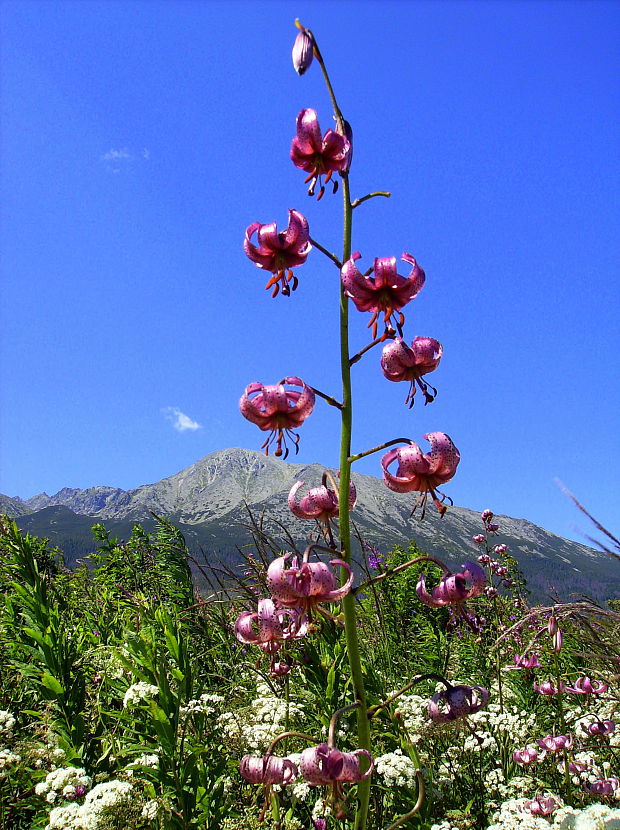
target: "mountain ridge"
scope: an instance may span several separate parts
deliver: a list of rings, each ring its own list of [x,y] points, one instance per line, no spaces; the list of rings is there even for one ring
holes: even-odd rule
[[[134,523],[153,524],[152,514],[162,515],[179,525],[187,536],[190,549],[216,552],[234,560],[236,548],[248,543],[247,508],[265,518],[271,528],[283,523],[298,543],[304,544],[315,523],[298,521],[289,511],[286,498],[294,483],[301,480],[307,482],[298,498],[310,487],[319,486],[325,467],[318,464],[292,464],[249,449],[233,448],[215,451],[170,477],[126,491],[115,487],[63,488],[52,496],[42,493],[25,500],[0,496],[0,512],[10,512],[29,531],[48,536],[54,543],[86,556],[89,552],[85,537],[86,517],[106,524],[122,537]],[[363,540],[384,552],[399,544],[405,546],[413,539],[421,549],[456,566],[481,552],[471,538],[484,529],[478,512],[460,507],[450,507],[443,518],[430,504],[423,522],[410,515],[416,495],[390,492],[381,479],[353,472],[359,500],[351,516]],[[604,553],[556,535],[524,519],[498,515],[498,542],[506,542],[528,577],[540,587],[545,580],[563,594],[573,589],[605,600],[620,594],[620,577],[616,577],[608,557]],[[63,506],[78,518],[48,511]],[[72,520],[79,529],[78,537],[71,537]]]

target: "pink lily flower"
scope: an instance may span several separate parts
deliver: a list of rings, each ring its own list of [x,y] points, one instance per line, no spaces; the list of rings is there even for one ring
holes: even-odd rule
[[[299,766],[300,775],[312,786],[330,785],[335,782],[350,783],[356,783],[369,777],[374,770],[374,760],[368,751],[361,749],[345,753],[325,743],[317,746],[308,748],[302,751]],[[368,768],[362,773],[359,758],[363,756],[367,757],[369,763]]]
[[[541,739],[538,739],[537,742],[541,749],[553,752],[570,749],[573,747],[574,740],[572,735],[568,736],[563,735],[555,736],[549,735]]]
[[[459,605],[467,600],[482,594],[486,583],[486,575],[484,571],[477,563],[467,562],[462,565],[463,571],[455,574],[448,571],[441,579],[439,583],[428,593],[425,582],[425,573],[420,574],[416,588],[416,592],[421,602],[431,607],[442,607],[448,605]]]
[[[483,522],[487,523],[491,521],[494,515],[493,511],[489,509],[485,509],[481,514],[481,518]]]
[[[299,504],[296,500],[297,493],[304,485],[305,481],[299,481],[294,484],[288,496],[288,505],[292,513],[297,517],[304,520],[317,519],[326,523],[331,519],[338,516],[339,506],[339,500],[338,491],[327,486],[327,477],[324,473],[322,485],[311,489],[301,499]],[[357,496],[355,485],[351,481],[349,491],[349,507],[354,508]]]
[[[544,696],[551,696],[563,693],[566,689],[566,684],[561,680],[557,688],[550,679],[539,684],[535,682],[533,684],[533,690]]]
[[[490,694],[488,690],[480,686],[457,685],[448,688],[433,695],[427,709],[429,717],[433,723],[447,723],[480,711],[488,702]]]
[[[291,375],[276,385],[264,385],[258,382],[251,383],[246,388],[239,402],[240,411],[245,418],[257,425],[263,431],[270,430],[270,435],[261,447],[267,456],[272,443],[276,442],[275,457],[283,456],[282,445],[285,449],[284,460],[289,454],[285,435],[292,439],[297,454],[299,438],[292,430],[301,426],[303,422],[313,411],[315,400],[314,391],[299,378]],[[284,384],[301,387],[301,391],[286,389]]]
[[[616,722],[609,720],[603,721],[596,721],[588,725],[582,725],[582,729],[589,735],[593,737],[603,737],[614,733],[616,728]]]
[[[253,222],[246,230],[243,246],[246,254],[260,269],[270,271],[273,275],[266,285],[266,289],[273,288],[272,296],[275,297],[281,289],[283,295],[288,295],[297,288],[298,280],[294,275],[292,269],[305,263],[307,257],[312,247],[309,240],[309,227],[307,219],[295,209],[289,211],[289,219],[287,229],[278,233],[276,223],[264,224]],[[252,236],[257,233],[258,247],[252,243]]]
[[[271,755],[260,757],[245,755],[240,762],[240,773],[244,779],[253,784],[278,785],[286,785],[294,782],[298,775],[298,767],[287,758],[278,757]]]
[[[519,765],[524,766],[543,760],[546,754],[545,752],[540,753],[534,748],[528,747],[522,750],[517,750],[513,752],[513,761]]]
[[[388,451],[382,458],[383,478],[389,489],[399,493],[418,491],[420,495],[414,507],[422,506],[422,519],[424,516],[426,500],[429,492],[441,516],[445,513],[447,508],[441,503],[446,498],[441,494],[441,502],[435,490],[439,485],[449,481],[454,475],[460,460],[460,454],[448,435],[441,432],[433,432],[423,436],[431,444],[431,451],[425,454],[416,443],[412,442],[408,445]],[[390,473],[388,468],[396,459],[397,463],[396,474]]]
[[[620,781],[617,777],[613,776],[611,778],[602,780],[597,780],[585,786],[590,793],[601,796],[610,796],[614,794],[620,785]]]
[[[514,665],[506,666],[506,670],[524,670],[528,671],[534,668],[541,667],[540,659],[538,654],[533,653],[528,656],[524,655],[514,655]]]
[[[425,337],[415,337],[410,348],[402,338],[397,338],[384,346],[381,359],[381,365],[384,376],[389,380],[395,382],[410,381],[410,389],[405,402],[411,408],[414,403],[414,397],[417,385],[421,390],[425,398],[425,405],[433,401],[437,393],[436,389],[423,379],[424,375],[435,370],[439,364],[443,349],[441,344],[433,338]]]
[[[308,195],[314,195],[315,188],[318,180],[320,189],[317,199],[321,199],[325,191],[325,186],[330,180],[333,173],[347,170],[351,150],[351,146],[346,137],[331,129],[322,135],[316,111],[310,108],[301,110],[297,117],[297,135],[293,138],[290,153],[291,160],[295,166],[309,173],[304,183],[309,183]],[[333,193],[337,190],[338,182],[334,179],[333,186]],[[321,179],[325,175],[325,185]]]
[[[337,587],[336,578],[327,565],[321,561],[312,563],[308,561],[312,545],[305,549],[300,565],[298,557],[294,556],[291,562],[291,566],[287,568],[287,559],[293,555],[289,553],[274,560],[269,566],[267,572],[267,584],[274,600],[286,608],[295,608],[304,615],[309,614],[315,609],[320,610],[319,605],[326,602],[338,602],[349,593],[354,577],[350,565],[341,559],[334,559],[328,564],[332,567],[339,566],[347,572],[347,580],[342,586]]]
[[[365,276],[357,268],[355,263],[362,255],[356,250],[341,269],[342,284],[346,295],[351,298],[359,311],[372,311],[373,315],[368,325],[372,330],[373,339],[376,338],[379,312],[383,312],[386,329],[390,324],[392,315],[398,314],[398,327],[404,325],[404,316],[400,311],[409,301],[415,298],[425,283],[425,273],[410,254],[402,253],[402,259],[413,266],[409,277],[403,277],[397,274],[396,257],[378,258],[374,259],[374,277]]]
[[[303,637],[307,630],[307,625],[298,619],[299,615],[295,609],[277,609],[272,599],[261,599],[258,603],[258,612],[243,611],[237,618],[235,625],[235,634],[238,640],[245,644],[263,645]],[[283,624],[286,617],[290,618],[288,626]],[[259,631],[254,630],[256,625]]]
[[[590,770],[590,764],[583,762],[579,762],[571,761],[568,765],[569,772],[571,776],[581,777]],[[564,764],[562,760],[557,766],[559,772],[562,774],[564,773]]]
[[[526,801],[523,808],[525,809],[535,816],[547,816],[553,813],[557,806],[556,802],[553,797],[545,797],[537,795],[535,799]]]
[[[595,695],[604,693],[608,688],[608,684],[602,681],[592,681],[589,677],[585,676],[577,679],[575,682],[573,687],[567,687],[567,691],[577,694],[581,694],[588,695],[595,694]]]

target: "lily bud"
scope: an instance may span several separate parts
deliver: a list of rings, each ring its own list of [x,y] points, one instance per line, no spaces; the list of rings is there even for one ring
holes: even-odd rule
[[[313,60],[314,44],[312,36],[306,30],[301,30],[298,34],[295,40],[292,52],[293,65],[296,72],[301,76],[307,71]]]

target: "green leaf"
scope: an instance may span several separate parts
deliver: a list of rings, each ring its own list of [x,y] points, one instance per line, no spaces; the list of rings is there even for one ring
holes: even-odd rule
[[[53,676],[48,673],[43,673],[40,680],[41,680],[42,685],[58,696],[63,695],[65,691],[63,687],[57,679]]]

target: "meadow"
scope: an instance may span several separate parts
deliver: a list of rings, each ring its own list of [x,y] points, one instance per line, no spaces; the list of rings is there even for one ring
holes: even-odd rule
[[[235,577],[219,574],[236,596],[200,595],[192,587],[183,537],[164,520],[150,537],[137,526],[130,540],[119,544],[98,527],[99,551],[91,567],[67,572],[58,553],[43,540],[21,535],[13,522],[4,518],[1,529],[0,720],[0,827],[5,828],[262,828],[290,830],[352,827],[358,783],[335,780],[313,785],[299,773],[301,753],[311,745],[327,745],[333,714],[344,709],[331,731],[339,751],[348,756],[357,746],[346,663],[346,643],[337,603],[325,614],[315,613],[304,636],[283,640],[267,651],[236,638],[235,623],[266,592],[265,569],[279,546],[256,531],[244,568]],[[497,532],[481,519],[481,539],[472,540],[471,559],[482,558],[486,589],[463,605],[432,608],[421,602],[416,589],[423,569],[429,586],[441,577],[441,568],[419,562],[390,577],[390,572],[421,556],[417,549],[366,553],[366,588],[355,594],[374,764],[367,826],[375,830],[397,827],[443,830],[486,828],[608,828],[620,826],[617,768],[618,736],[618,613],[583,601],[550,607],[529,607],[523,578]],[[286,733],[271,756],[289,760],[279,784],[263,774],[262,760],[275,738]],[[261,759],[260,786],[244,780],[238,767],[245,756]]]

